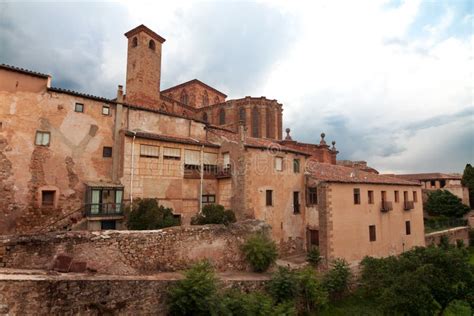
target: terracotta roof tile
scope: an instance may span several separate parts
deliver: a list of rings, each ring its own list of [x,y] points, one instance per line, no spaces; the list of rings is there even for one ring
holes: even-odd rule
[[[264,149],[277,152],[278,151],[294,153],[303,155],[307,156],[311,156],[310,154],[304,151],[285,146],[279,143],[279,141],[275,140],[259,138],[247,137],[245,140],[245,144],[244,144],[246,147]]]
[[[124,135],[131,137],[135,136],[139,138],[142,138],[162,141],[166,142],[186,144],[201,146],[202,145],[209,147],[219,148],[221,146],[207,141],[194,139],[195,138],[189,138],[172,136],[152,133],[139,131],[135,132],[127,130]]]
[[[457,174],[433,173],[420,173],[418,174],[395,174],[392,176],[399,178],[409,180],[419,180],[417,181],[426,180],[461,180],[463,175]]]
[[[43,78],[47,78],[51,77],[49,75],[34,71],[18,67],[10,65],[5,64],[1,63],[3,64],[0,64],[0,68],[6,69],[18,72],[25,74]]]
[[[48,91],[56,92],[61,93],[77,96],[95,100],[99,101],[108,102],[114,103],[115,102],[111,99],[108,99],[104,97],[96,96],[71,90],[67,89],[60,88],[54,87],[50,87],[52,88],[48,88]]]
[[[186,82],[173,86],[161,91],[161,93],[165,93],[175,89],[178,88],[191,84],[196,83],[219,94],[225,98],[227,97],[227,95],[216,89],[212,87],[197,79],[193,79]]]

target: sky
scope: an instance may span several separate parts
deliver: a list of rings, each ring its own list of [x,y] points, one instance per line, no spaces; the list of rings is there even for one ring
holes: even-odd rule
[[[304,142],[319,143],[321,131],[326,133],[326,141],[335,140],[339,152],[338,159],[366,160],[369,165],[384,173],[447,172],[462,172],[466,163],[474,163],[474,98],[473,31],[474,17],[472,0],[431,0],[285,1],[281,0],[239,1],[186,1],[50,2],[28,1],[5,2],[0,0],[0,62],[53,75],[52,85],[111,98],[115,96],[117,85],[125,83],[126,61],[126,40],[123,34],[138,25],[145,24],[166,39],[163,47],[162,68],[162,89],[196,78],[226,93],[229,99],[247,96],[265,96],[283,103],[284,113],[283,128],[290,128],[293,139]]]

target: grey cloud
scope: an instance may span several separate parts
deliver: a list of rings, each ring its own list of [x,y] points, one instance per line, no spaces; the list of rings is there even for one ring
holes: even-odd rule
[[[468,107],[454,113],[434,116],[430,118],[409,123],[404,126],[404,129],[408,131],[412,134],[419,130],[444,125],[459,119],[468,118],[474,119],[473,113],[473,107]]]

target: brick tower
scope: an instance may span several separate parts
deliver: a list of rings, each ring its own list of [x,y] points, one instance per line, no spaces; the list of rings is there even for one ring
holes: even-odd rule
[[[140,105],[152,108],[157,108],[160,97],[161,58],[162,43],[166,40],[154,32],[144,25],[141,25],[125,33],[128,40],[127,66],[126,81],[126,96],[125,103]]]

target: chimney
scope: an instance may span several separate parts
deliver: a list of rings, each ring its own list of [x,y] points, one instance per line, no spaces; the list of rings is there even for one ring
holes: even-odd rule
[[[152,108],[159,108],[160,93],[162,45],[166,40],[144,25],[141,25],[125,33],[128,40],[127,63],[126,86],[126,102],[132,104],[140,105]]]
[[[122,85],[118,85],[117,95],[116,100],[118,103],[123,103],[123,87]]]

